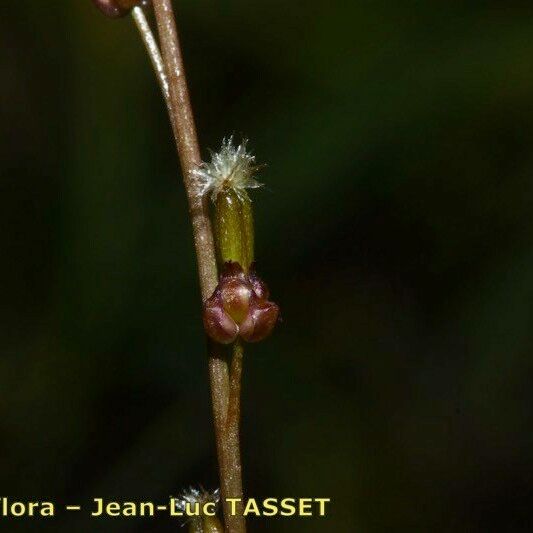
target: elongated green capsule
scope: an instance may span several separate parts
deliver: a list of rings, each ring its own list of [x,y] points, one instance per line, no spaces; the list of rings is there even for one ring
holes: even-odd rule
[[[220,264],[231,262],[239,263],[246,273],[254,260],[254,234],[252,204],[251,200],[245,191],[238,193],[231,188],[220,192],[215,199],[215,230]]]
[[[248,194],[241,195],[241,219],[243,239],[242,249],[243,253],[243,267],[247,273],[254,261],[254,227],[252,202]]]

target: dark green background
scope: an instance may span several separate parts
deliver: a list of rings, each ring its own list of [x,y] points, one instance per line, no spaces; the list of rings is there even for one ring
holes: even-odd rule
[[[320,496],[334,499],[324,520],[251,520],[251,532],[530,532],[533,465],[532,317],[533,267],[533,7],[527,1],[376,1],[286,2],[182,0],[176,4],[198,130],[205,157],[230,133],[247,136],[263,169],[264,190],[254,192],[259,268],[283,310],[284,323],[270,340],[247,351],[245,363],[243,441],[245,486],[249,496]],[[26,500],[51,498],[60,503],[87,503],[94,497],[164,500],[190,484],[216,485],[216,469],[197,281],[184,193],[165,111],[141,43],[130,20],[108,21],[86,0],[21,0],[0,6],[1,145],[0,211],[0,495]],[[116,520],[105,524],[62,512],[47,528],[56,532],[177,531],[177,524],[167,520]],[[0,520],[1,530],[46,530],[45,522]]]

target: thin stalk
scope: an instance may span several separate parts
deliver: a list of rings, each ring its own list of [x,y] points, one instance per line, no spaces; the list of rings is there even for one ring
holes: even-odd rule
[[[147,19],[143,7],[137,6],[132,11],[132,16],[134,20],[142,39],[149,57],[151,61],[159,84],[169,111],[170,112],[172,108],[170,98],[170,92],[169,85],[165,68],[163,61],[157,42]]]
[[[246,529],[243,514],[243,508],[242,493],[243,495],[240,455],[241,388],[244,350],[241,341],[239,339],[233,344],[230,368],[230,384],[227,417],[225,423],[226,440],[229,454],[228,455],[233,467],[233,477],[229,481],[231,491],[235,494],[240,494],[240,496],[232,496],[240,499],[236,504],[235,509],[236,515],[230,518],[231,524],[227,526],[229,531],[244,532]],[[225,515],[230,514],[225,511]]]
[[[230,388],[229,395],[228,414],[226,422],[226,427],[228,432],[234,434],[238,437],[240,430],[240,416],[241,408],[240,404],[243,362],[244,349],[241,341],[237,340],[233,346],[233,351],[230,369]]]
[[[190,100],[179,41],[175,23],[171,0],[157,0],[153,2],[158,26],[162,55],[167,73],[172,111],[171,119],[178,152],[182,168],[185,187],[189,203],[189,209],[193,230],[193,234],[199,274],[200,285],[203,301],[210,296],[217,284],[217,272],[213,237],[209,215],[208,202],[207,198],[198,194],[193,172],[202,162]]]
[[[162,55],[169,86],[170,117],[184,178],[184,183],[188,199],[202,298],[204,302],[212,293],[218,283],[215,248],[206,197],[198,194],[193,172],[201,163],[200,152],[188,90],[183,62],[171,0],[153,0],[160,41]],[[208,346],[210,380],[220,476],[220,484],[226,529],[228,533],[245,533],[246,528],[243,514],[232,515],[228,498],[242,498],[242,479],[238,432],[236,435],[227,430],[228,409],[230,392],[230,375],[227,362],[221,352],[220,346],[209,341]]]

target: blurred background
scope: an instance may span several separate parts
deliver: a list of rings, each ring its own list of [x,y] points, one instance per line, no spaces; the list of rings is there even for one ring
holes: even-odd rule
[[[259,269],[283,311],[284,322],[271,339],[248,350],[245,362],[243,441],[246,494],[256,497],[332,497],[326,519],[250,519],[251,532],[531,532],[533,457],[533,323],[533,6],[524,0],[267,2],[236,0],[175,1],[199,134],[205,157],[230,133],[248,137],[259,162],[268,163],[260,177],[267,187],[254,192]],[[0,19],[1,124],[0,207],[0,495],[15,499],[87,504],[94,498],[165,500],[193,483],[216,487],[216,464],[196,272],[184,192],[165,110],[147,58],[131,20],[105,20],[88,1],[4,1]],[[118,519],[99,523],[82,514],[60,512],[54,521],[0,519],[0,528],[7,531],[176,531],[179,525],[170,519]]]

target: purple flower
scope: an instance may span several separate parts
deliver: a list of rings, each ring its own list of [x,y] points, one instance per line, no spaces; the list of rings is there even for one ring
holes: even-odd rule
[[[279,316],[279,307],[274,303],[268,300],[269,294],[267,286],[257,275],[253,268],[246,274],[239,263],[233,262],[226,262],[219,282],[212,296],[205,302],[203,316],[204,324],[207,334],[214,340],[223,344],[229,344],[233,342],[239,337],[248,342],[258,342],[269,336],[278,320]]]

